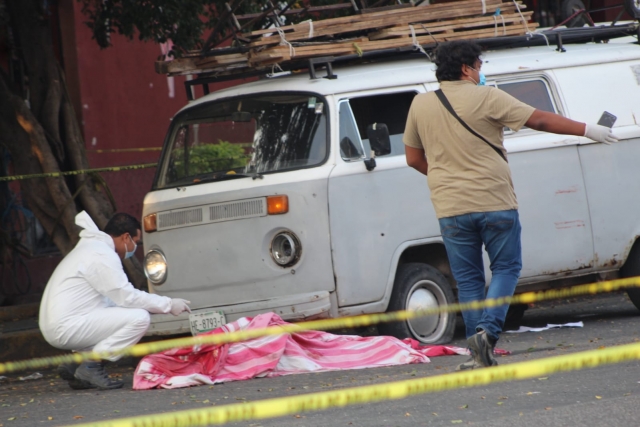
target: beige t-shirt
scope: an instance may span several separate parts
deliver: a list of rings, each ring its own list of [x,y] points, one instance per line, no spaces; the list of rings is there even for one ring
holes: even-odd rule
[[[403,140],[406,145],[425,150],[428,166],[428,183],[437,217],[442,218],[470,213],[517,209],[517,202],[508,164],[490,147],[463,127],[440,102],[434,92],[415,96],[410,109]],[[503,130],[505,126],[515,131],[519,130],[531,116],[535,109],[493,86],[478,86],[468,80],[441,81],[441,89],[460,118],[472,129],[507,154],[503,144]]]

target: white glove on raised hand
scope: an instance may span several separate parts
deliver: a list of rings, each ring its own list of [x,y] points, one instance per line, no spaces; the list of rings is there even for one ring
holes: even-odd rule
[[[190,313],[191,311],[190,306],[189,308],[190,301],[185,300],[180,298],[172,298],[171,301],[171,306],[170,313],[176,316],[186,311]]]
[[[598,142],[601,142],[606,144],[610,144],[613,142],[618,142],[619,138],[613,134],[611,128],[610,128],[596,124],[586,124],[585,128],[585,132],[584,136]]]

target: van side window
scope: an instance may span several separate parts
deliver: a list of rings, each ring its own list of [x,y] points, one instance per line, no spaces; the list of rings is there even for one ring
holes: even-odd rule
[[[370,151],[370,147],[367,136],[367,127],[372,124],[377,123],[382,123],[386,124],[389,130],[391,145],[391,152],[389,156],[404,155],[404,146],[402,139],[410,106],[417,92],[402,92],[400,93],[385,94],[353,98],[349,101],[357,126],[358,132],[364,146],[365,152],[368,155]]]
[[[364,152],[358,131],[354,120],[352,111],[348,101],[345,100],[340,102],[339,107],[339,140],[341,157],[346,161],[359,160],[364,157]]]
[[[498,88],[508,93],[517,99],[539,110],[556,113],[556,109],[552,100],[549,88],[544,80],[540,79],[536,79],[534,80],[513,82],[497,83]]]

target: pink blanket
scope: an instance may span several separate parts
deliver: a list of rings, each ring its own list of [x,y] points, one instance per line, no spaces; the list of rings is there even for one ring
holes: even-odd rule
[[[133,389],[148,389],[156,387],[175,388],[217,383],[261,377],[273,377],[290,374],[376,367],[429,362],[429,357],[446,355],[469,354],[466,349],[450,346],[419,346],[417,341],[409,339],[401,340],[387,336],[368,337],[337,335],[319,331],[307,331],[258,338],[243,342],[174,349],[144,357],[140,362],[134,374]],[[208,333],[216,334],[288,324],[274,313],[265,313],[252,318],[245,317]]]

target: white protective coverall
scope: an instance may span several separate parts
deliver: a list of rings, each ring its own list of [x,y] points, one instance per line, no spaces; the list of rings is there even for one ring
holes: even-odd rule
[[[171,298],[157,295],[135,289],[129,281],[123,269],[120,257],[116,252],[112,237],[100,231],[87,213],[83,211],[76,216],[75,223],[83,229],[80,233],[81,239],[75,247],[58,265],[45,288],[40,307],[39,320],[39,327],[48,343],[57,348],[78,351],[88,351],[93,350],[97,352],[118,350],[137,343],[147,331],[150,321],[150,313],[169,313],[171,308]],[[117,360],[122,356],[113,356],[110,360]]]

